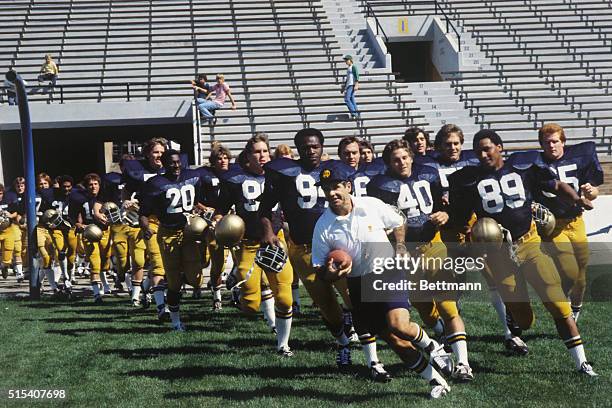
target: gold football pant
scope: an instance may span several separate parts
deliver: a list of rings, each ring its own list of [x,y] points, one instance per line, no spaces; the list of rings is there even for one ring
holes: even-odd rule
[[[41,259],[41,263],[40,267],[47,269],[51,267],[51,262],[55,251],[53,245],[50,233],[47,229],[41,226],[37,225],[36,228],[36,239],[38,251]]]
[[[572,219],[557,219],[555,228],[551,236],[552,244],[550,250],[550,254],[555,262],[561,278],[564,293],[568,294],[571,300],[574,305],[580,305],[583,299],[586,287],[586,272],[589,259],[589,249],[587,240],[585,224],[582,215]]]
[[[16,264],[19,264],[23,263],[27,267],[27,249],[28,245],[27,236],[27,230],[22,228],[17,224],[12,224],[9,228],[13,231],[14,235],[14,255]]]
[[[339,293],[345,292],[348,297],[348,289],[346,279],[340,279],[332,284],[317,278],[311,260],[312,255],[310,245],[289,244],[289,259],[293,268],[298,274],[302,282],[313,302],[317,305],[324,320],[333,335],[338,336],[343,328],[343,310],[339,303],[333,286],[335,286]]]
[[[411,303],[417,310],[423,322],[426,326],[431,328],[435,326],[440,316],[446,323],[459,315],[458,309],[456,304],[457,298],[457,292],[445,291],[447,292],[426,293],[418,292],[414,299],[411,298]],[[417,281],[421,279],[424,279],[430,282],[440,281],[449,282],[455,282],[456,279],[452,270],[447,270],[442,268],[442,264],[447,255],[447,249],[441,239],[439,231],[430,242],[417,248],[415,255],[423,260],[424,264],[420,271],[413,275],[412,279]]]
[[[53,245],[56,259],[61,259],[62,256],[66,256],[67,260],[68,270],[71,270],[75,260],[77,243],[77,237],[74,228],[68,229],[53,229],[49,231]]]
[[[107,228],[103,233],[101,240],[97,242],[90,242],[84,236],[82,239],[86,254],[86,256],[90,263],[91,272],[90,281],[93,282],[100,282],[100,271],[110,269],[110,252],[111,248],[110,241],[110,229]]]
[[[252,275],[241,287],[241,305],[244,312],[254,313],[259,311],[261,299],[261,286],[267,283],[272,290],[275,300],[275,308],[282,313],[287,313],[291,311],[292,305],[292,291],[291,287],[293,278],[293,271],[290,262],[286,262],[281,272],[277,274],[273,272],[264,272],[259,266],[254,263],[256,253],[260,246],[258,242],[252,241],[244,241],[241,247],[236,253],[236,259],[238,267],[238,278],[240,281],[245,279],[249,270],[253,267]],[[267,282],[263,278],[267,275]]]
[[[206,242],[207,248],[205,252],[204,268],[210,263],[210,281],[213,288],[218,288],[221,284],[221,276],[225,268],[225,263],[229,252],[230,251],[222,246],[219,246],[214,238],[214,234],[210,229],[207,244]]]
[[[128,261],[131,262],[132,271],[137,271],[143,268],[145,263],[145,257],[146,245],[141,232],[140,228],[122,224],[115,224],[110,226],[112,243],[112,247],[117,260],[117,268],[119,276],[122,281],[128,268]]]
[[[541,241],[534,224],[529,232],[519,240],[516,250],[516,256],[519,260],[520,266],[513,262],[505,245],[499,251],[489,251],[486,261],[492,274],[497,289],[517,324],[523,329],[528,329],[533,325],[535,318],[529,298],[527,282],[533,287],[548,311],[555,320],[565,319],[571,315],[571,309],[561,287],[561,279],[553,261],[549,256],[543,253],[540,247]]]
[[[159,222],[156,217],[149,217],[149,227],[153,234],[151,238],[145,241],[146,249],[146,254],[150,265],[149,269],[151,274],[155,276],[165,276],[164,268],[164,264],[162,259],[159,241],[157,238],[157,235],[159,227]]]
[[[158,230],[156,238],[161,252],[162,265],[167,283],[168,290],[176,293],[180,292],[183,281],[183,275],[186,282],[195,288],[199,288],[202,284],[203,280],[203,264],[202,253],[199,242],[184,237],[183,230],[170,229],[160,226]]]
[[[12,264],[13,254],[15,246],[15,234],[10,225],[0,232],[0,241],[1,251],[2,267],[8,267]]]

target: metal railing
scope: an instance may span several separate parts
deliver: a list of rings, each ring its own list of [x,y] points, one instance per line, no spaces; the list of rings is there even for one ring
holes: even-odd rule
[[[449,33],[453,31],[457,38],[459,52],[461,52],[461,35],[443,8],[438,0],[413,2],[413,1],[402,0],[398,2],[389,2],[379,3],[380,6],[402,6],[403,10],[397,10],[397,13],[408,14],[412,13],[414,11],[411,7],[421,5],[433,5],[435,15],[442,15],[446,25],[446,32]],[[384,31],[375,10],[377,3],[375,2],[363,1],[361,6],[365,9],[366,17],[372,17],[376,20],[377,35],[379,34],[379,30],[382,32],[386,42],[388,42],[388,37]],[[396,12],[393,10],[389,12]]]

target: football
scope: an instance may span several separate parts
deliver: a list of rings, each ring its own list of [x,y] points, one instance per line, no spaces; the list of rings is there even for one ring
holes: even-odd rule
[[[351,256],[346,252],[340,249],[336,249],[331,251],[328,255],[327,260],[332,259],[336,268],[341,269],[349,265],[352,261]]]

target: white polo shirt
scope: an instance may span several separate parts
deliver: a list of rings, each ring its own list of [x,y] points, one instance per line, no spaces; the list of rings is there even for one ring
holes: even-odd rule
[[[362,276],[372,272],[375,257],[393,258],[395,253],[393,247],[389,241],[385,230],[395,228],[403,224],[403,218],[387,204],[375,197],[351,197],[353,208],[347,216],[340,216],[336,214],[328,207],[317,221],[313,234],[312,249],[312,263],[314,267],[323,266],[326,262],[327,256],[333,249],[342,249],[352,257],[352,270],[349,277]]]

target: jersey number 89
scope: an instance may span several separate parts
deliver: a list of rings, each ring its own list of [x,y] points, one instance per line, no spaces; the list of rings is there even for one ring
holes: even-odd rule
[[[171,200],[169,205],[167,209],[167,213],[172,214],[187,212],[192,210],[194,205],[195,191],[195,187],[189,184],[183,186],[179,189],[180,188],[171,188],[166,191],[166,198]]]
[[[515,173],[510,173],[501,177],[499,181],[495,179],[485,179],[479,182],[478,186],[478,191],[482,200],[482,206],[485,211],[491,214],[498,213],[502,211],[505,205],[512,209],[520,208],[524,205],[526,196],[521,177]]]

